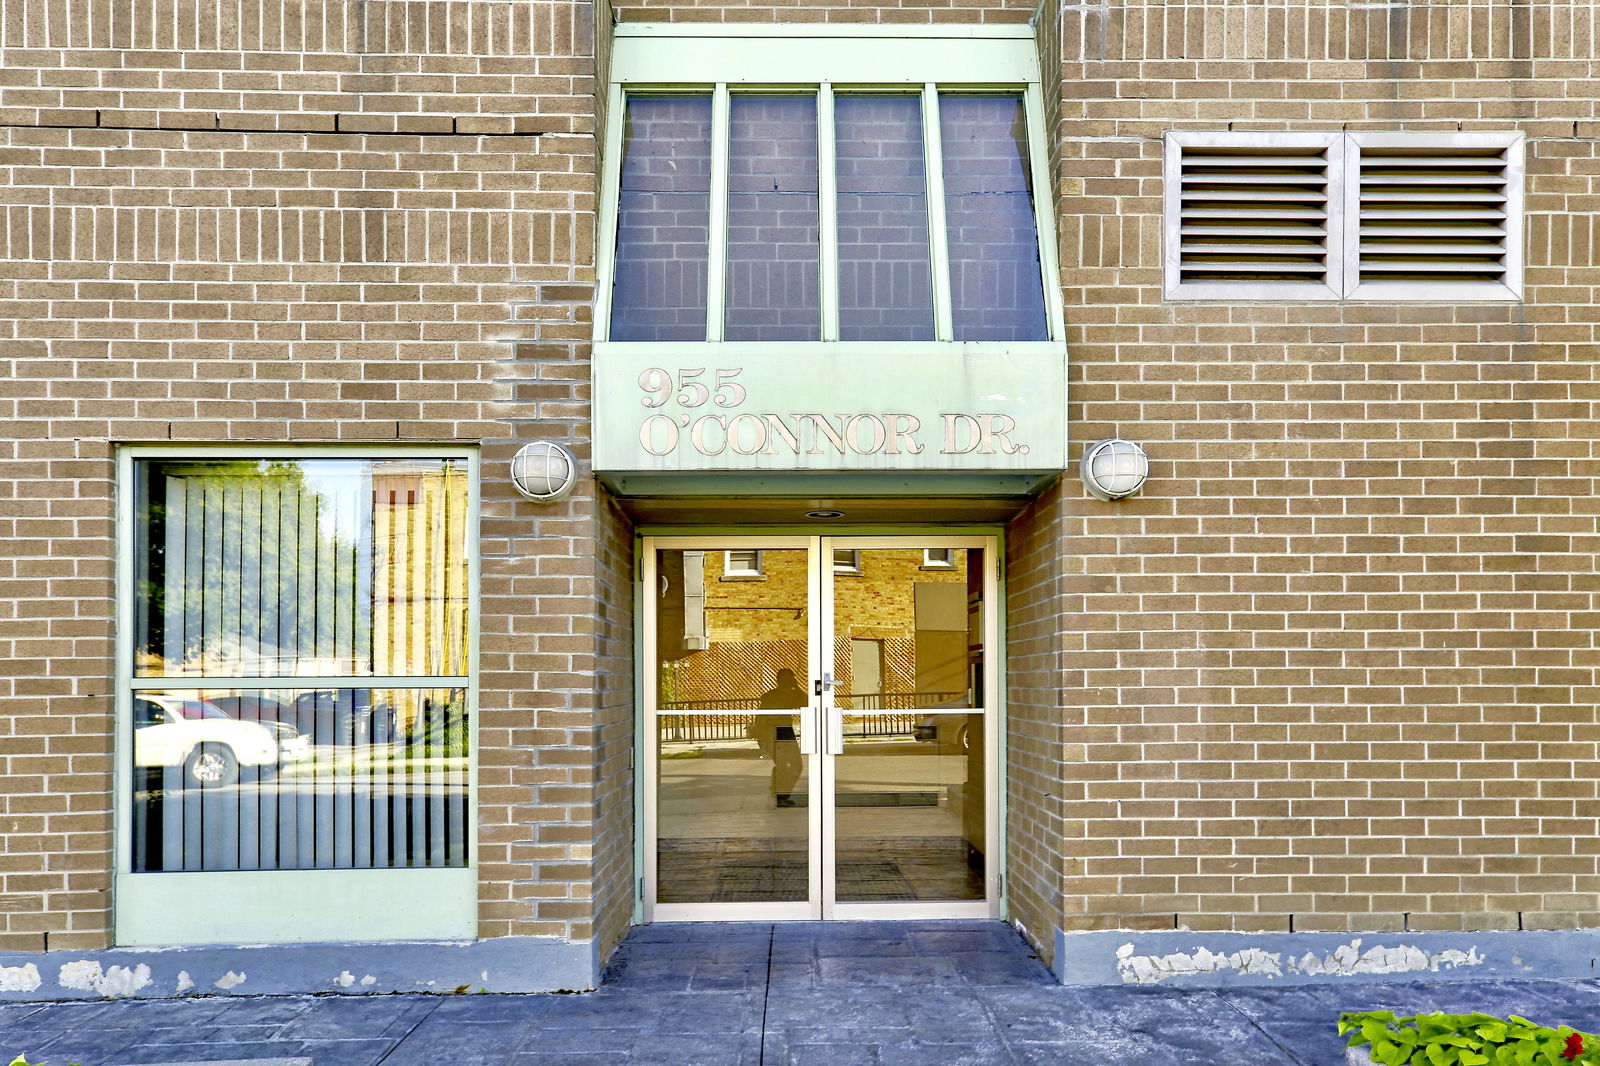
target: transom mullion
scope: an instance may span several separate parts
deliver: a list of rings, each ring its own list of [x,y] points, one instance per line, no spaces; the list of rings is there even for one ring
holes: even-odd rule
[[[817,104],[819,260],[819,274],[822,341],[835,341],[839,340],[839,265],[838,254],[836,145],[833,89],[831,84],[823,82],[818,91]]]
[[[1028,164],[1033,196],[1034,220],[1042,279],[1048,337],[1057,341],[1065,335],[1064,324],[1060,301],[1051,295],[1059,290],[1058,251],[1053,209],[1053,190],[1050,183],[1050,171],[1037,132],[1045,129],[1041,96],[1038,85],[1031,85],[1024,91],[1023,96],[1027,125]]]
[[[937,88],[932,82],[923,86],[921,97],[923,125],[925,179],[933,290],[936,339],[942,341],[954,340],[949,258],[943,179],[942,152]]]
[[[714,90],[712,115],[708,239],[706,340],[720,341],[724,338],[727,258],[730,116],[728,85],[719,82]]]

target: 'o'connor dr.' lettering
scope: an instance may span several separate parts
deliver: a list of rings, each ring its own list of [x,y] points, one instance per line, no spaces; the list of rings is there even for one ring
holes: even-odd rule
[[[650,415],[641,425],[639,439],[644,451],[657,456],[666,456],[686,445],[705,457],[731,452],[739,455],[922,454],[928,446],[922,441],[922,421],[912,414],[840,414],[804,413],[784,415],[773,413],[744,413],[732,416],[708,414],[691,419],[687,416]],[[1009,440],[1017,425],[1007,414],[942,413],[939,454],[1027,454],[1029,447]]]
[[[664,457],[685,448],[708,458],[730,453],[738,455],[920,455],[932,448],[937,454],[1028,454],[1029,446],[1012,441],[1017,422],[1007,414],[940,413],[937,423],[925,427],[921,418],[908,413],[844,413],[802,412],[785,414],[744,412],[724,414],[649,414],[639,428],[639,444],[647,454]],[[675,399],[679,407],[696,408],[711,402],[723,409],[741,406],[747,391],[735,381],[743,368],[714,370],[709,386],[701,383],[706,368],[682,368],[675,376],[662,368],[649,368],[639,378],[644,408],[660,408]]]

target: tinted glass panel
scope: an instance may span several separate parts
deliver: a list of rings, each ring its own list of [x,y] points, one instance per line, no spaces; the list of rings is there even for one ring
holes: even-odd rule
[[[1047,340],[1040,264],[1027,151],[1025,110],[1020,96],[943,94],[940,98],[941,138],[955,338],[961,340]]]
[[[136,676],[463,676],[467,674],[468,580],[468,469],[461,459],[314,459],[306,460],[151,460],[137,462],[135,598]]]
[[[912,717],[890,714],[846,715],[843,724],[844,747],[836,771],[834,802],[836,809],[836,892],[841,903],[984,899],[986,838],[983,714],[925,713]]]
[[[711,97],[707,95],[630,97],[627,101],[619,193],[617,246],[610,329],[610,339],[628,341],[704,340],[705,336],[710,170]]]
[[[132,868],[135,872],[463,867],[468,861],[469,725],[465,692],[460,689],[355,688],[349,689],[136,691],[132,696]]]
[[[983,632],[983,565],[981,549],[949,549],[949,565],[928,567],[923,548],[861,549],[856,557],[862,580],[834,582],[834,654],[837,704],[842,710],[858,712],[905,712],[907,724],[916,712],[981,706],[984,663]]]
[[[920,97],[900,95],[839,95],[835,101],[840,307],[840,334],[842,340],[926,340],[934,338],[931,270]]]
[[[817,145],[816,102],[813,96],[758,96],[734,94],[730,101],[729,188],[725,338],[732,340],[817,340],[820,336]]]

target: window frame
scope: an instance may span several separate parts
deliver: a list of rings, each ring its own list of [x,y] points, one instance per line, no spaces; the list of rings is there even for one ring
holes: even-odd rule
[[[939,28],[929,27],[770,26],[754,27],[671,24],[624,24],[617,27],[605,140],[597,234],[594,340],[597,345],[659,351],[690,346],[705,352],[718,345],[777,346],[786,352],[849,345],[959,351],[1013,349],[1021,345],[1061,346],[1065,336],[1056,247],[1056,228],[1038,64],[1031,30],[1025,26]],[[919,94],[923,116],[924,160],[933,289],[934,338],[918,341],[839,341],[837,185],[832,164],[834,92]],[[819,337],[813,341],[724,341],[727,253],[729,99],[735,93],[815,94],[818,104]],[[708,91],[712,94],[712,131],[705,340],[612,342],[609,337],[615,277],[620,174],[627,96]],[[1019,93],[1025,109],[1034,228],[1043,292],[1046,338],[1033,341],[956,341],[954,330],[938,107],[939,93]],[[959,81],[946,78],[951,69],[964,72]]]
[[[1166,301],[1377,302],[1429,302],[1463,303],[1520,301],[1524,295],[1525,171],[1525,138],[1519,130],[1459,132],[1423,131],[1212,131],[1172,130],[1163,135],[1163,294]],[[1506,258],[1504,282],[1359,282],[1361,151],[1372,147],[1497,147],[1506,150]],[[1264,148],[1326,147],[1328,154],[1327,274],[1323,281],[1298,284],[1290,282],[1185,282],[1181,280],[1182,160],[1184,147],[1230,147]]]
[[[116,453],[116,620],[112,755],[113,877],[113,935],[116,946],[183,944],[471,938],[477,928],[480,573],[480,455],[476,447],[367,444],[339,445],[270,445],[123,446]],[[456,459],[466,463],[468,504],[465,519],[467,578],[466,675],[425,676],[140,676],[136,670],[136,555],[141,539],[135,496],[135,462],[142,460],[187,459],[204,460],[279,459]],[[139,693],[227,689],[361,689],[382,687],[464,690],[468,719],[466,862],[462,866],[211,871],[133,871],[133,703]],[[175,892],[228,901],[227,914],[166,906]],[[405,906],[419,897],[431,899],[426,914]],[[314,895],[320,906],[308,910],[303,902]]]
[[[724,561],[721,579],[727,581],[742,581],[765,580],[763,553],[763,549],[726,549],[724,553]],[[741,566],[736,568],[734,564],[734,556],[748,553],[754,556],[753,566],[748,567]]]

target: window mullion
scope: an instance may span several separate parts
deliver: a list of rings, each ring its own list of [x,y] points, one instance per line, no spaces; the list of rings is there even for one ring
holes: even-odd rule
[[[936,339],[940,341],[954,340],[950,271],[945,209],[938,93],[934,83],[926,83],[921,94],[923,127],[925,179],[931,260]]]
[[[835,341],[839,339],[839,265],[838,256],[836,148],[833,89],[830,83],[819,85],[817,105],[819,261],[819,284],[822,341]]]
[[[608,124],[605,133],[605,156],[603,161],[601,230],[598,236],[595,306],[594,310],[597,340],[609,339],[610,318],[615,272],[617,231],[619,221],[621,160],[627,101],[621,86],[613,83],[610,96],[613,111],[607,115]]]
[[[1054,202],[1049,170],[1038,132],[1045,129],[1039,86],[1033,85],[1026,90],[1023,97],[1028,131],[1028,163],[1033,193],[1034,219],[1042,278],[1044,307],[1049,338],[1057,340],[1064,339],[1065,331],[1061,305],[1057,239],[1054,221]]]
[[[713,96],[708,230],[709,236],[707,287],[707,310],[706,341],[720,341],[724,338],[727,256],[730,114],[728,85],[718,82]]]

